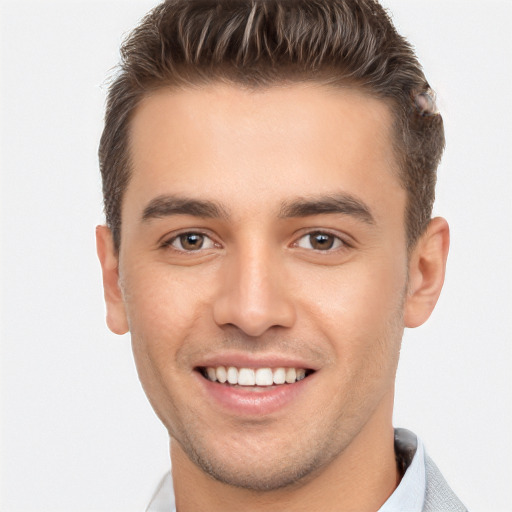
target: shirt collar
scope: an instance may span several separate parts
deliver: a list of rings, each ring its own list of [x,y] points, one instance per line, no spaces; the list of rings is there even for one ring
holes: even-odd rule
[[[174,493],[171,473],[167,472],[160,482],[151,501],[146,510],[146,512],[176,512]]]
[[[395,429],[395,451],[398,465],[404,472],[399,486],[377,512],[422,512],[426,487],[425,466],[425,454],[423,444],[413,433],[405,429]],[[167,473],[161,481],[148,507],[145,512],[176,512],[171,473]]]
[[[405,429],[395,429],[395,451],[398,465],[404,472],[403,476],[398,486],[393,493],[377,512],[421,512],[423,508],[426,488],[425,463],[425,454],[423,444],[413,433]]]

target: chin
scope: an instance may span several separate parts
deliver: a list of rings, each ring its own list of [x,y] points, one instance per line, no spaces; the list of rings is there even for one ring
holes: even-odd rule
[[[299,433],[283,436],[276,432],[267,433],[262,436],[240,435],[232,434],[226,438],[214,440],[207,435],[197,439],[190,438],[191,429],[179,441],[173,439],[192,463],[215,480],[224,484],[251,491],[270,492],[304,485],[334,459],[344,449],[332,441],[323,443],[318,439],[328,439],[330,436],[314,436],[306,440],[304,435]]]
[[[299,486],[306,482],[309,478],[319,470],[319,461],[289,460],[259,461],[255,464],[251,464],[246,461],[240,460],[234,463],[207,458],[194,454],[192,460],[201,470],[217,481],[231,486],[251,491],[264,492],[270,492]]]

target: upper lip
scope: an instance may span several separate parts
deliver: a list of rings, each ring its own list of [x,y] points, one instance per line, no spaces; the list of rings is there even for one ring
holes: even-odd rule
[[[259,355],[243,353],[220,353],[205,357],[198,361],[194,366],[195,368],[214,367],[220,366],[242,368],[277,368],[281,367],[288,368],[296,368],[314,370],[320,369],[310,361],[300,357],[276,354]]]

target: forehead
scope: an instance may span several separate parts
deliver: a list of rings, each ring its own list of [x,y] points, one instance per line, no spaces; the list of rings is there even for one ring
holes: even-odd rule
[[[252,190],[252,197],[270,202],[277,199],[284,201],[289,196],[302,196],[308,192],[319,194],[346,192],[359,196],[391,190],[398,192],[401,188],[397,176],[392,139],[392,114],[386,103],[353,89],[343,89],[314,84],[299,84],[250,90],[234,85],[212,84],[207,86],[182,89],[161,89],[147,96],[138,107],[132,121],[130,135],[130,154],[133,174],[125,197],[125,203],[150,201],[157,194],[200,194],[236,207],[238,198],[241,206],[247,204],[241,190]]]

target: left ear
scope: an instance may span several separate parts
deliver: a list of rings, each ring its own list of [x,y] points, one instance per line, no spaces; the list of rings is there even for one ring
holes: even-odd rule
[[[408,290],[404,313],[404,322],[406,327],[417,327],[423,324],[430,316],[438,300],[444,281],[449,245],[449,226],[445,219],[438,217],[431,220],[425,232],[420,238],[412,252],[409,262],[409,275]]]

